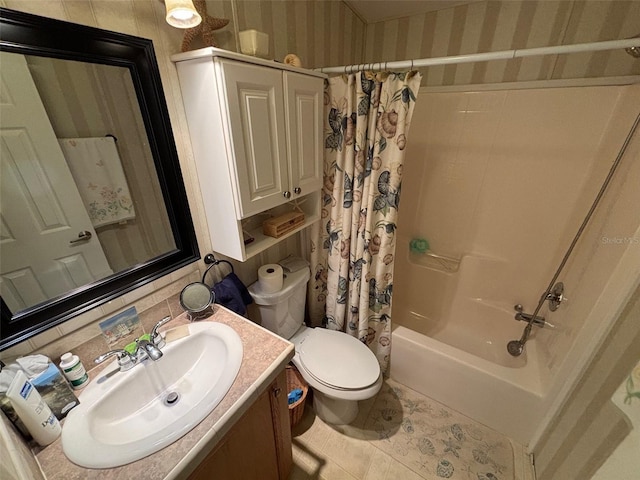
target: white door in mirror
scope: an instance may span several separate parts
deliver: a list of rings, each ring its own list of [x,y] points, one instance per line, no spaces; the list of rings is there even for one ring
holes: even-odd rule
[[[117,362],[105,369],[83,392],[80,405],[70,412],[63,426],[62,445],[64,453],[73,462],[86,468],[110,468],[136,461],[169,445],[187,433],[207,416],[225,396],[237,376],[243,356],[242,343],[237,333],[229,326],[213,322],[189,324],[189,335],[166,345],[163,349],[163,356],[156,362],[147,360],[126,372],[118,372]]]
[[[113,273],[93,227],[28,68],[24,55],[2,52],[0,57],[3,92],[7,99],[0,104],[1,127],[0,131],[3,141],[3,149],[0,158],[0,210],[5,227],[10,233],[3,242],[0,263],[3,281],[0,285],[2,296],[11,311],[19,311],[58,296]],[[77,239],[78,231],[90,233],[93,240],[69,243]]]

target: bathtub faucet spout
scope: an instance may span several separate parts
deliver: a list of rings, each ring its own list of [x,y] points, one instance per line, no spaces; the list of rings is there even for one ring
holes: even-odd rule
[[[535,319],[531,314],[523,313],[523,306],[519,304],[514,306],[514,310],[517,312],[514,317],[515,319],[520,321],[524,321],[530,324],[532,324],[541,328],[549,324],[545,320],[545,318],[541,316],[535,316]]]

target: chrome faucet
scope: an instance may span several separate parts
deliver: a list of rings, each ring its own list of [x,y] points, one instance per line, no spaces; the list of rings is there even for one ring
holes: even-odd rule
[[[153,328],[150,334],[150,341],[139,337],[135,342],[135,353],[131,354],[125,350],[121,349],[115,349],[101,355],[94,360],[95,364],[100,364],[113,356],[117,356],[118,364],[121,371],[126,371],[132,368],[138,363],[142,362],[146,358],[156,361],[163,356],[161,349],[165,344],[164,338],[158,330],[160,327],[169,322],[172,318],[168,315],[158,322]]]
[[[103,354],[94,359],[94,363],[99,364],[105,361],[113,356],[117,356],[118,364],[122,373],[134,367],[137,362],[137,358],[133,356],[126,351],[122,349],[114,349]]]
[[[158,331],[159,328],[167,323],[173,319],[169,316],[166,316],[157,323],[153,328],[150,334],[151,341],[156,347],[160,348],[164,347],[165,343],[164,337]]]
[[[541,316],[536,315],[534,319],[532,314],[528,314],[523,312],[523,307],[520,303],[514,306],[514,310],[517,312],[514,317],[516,320],[523,321],[527,322],[536,326],[541,327],[541,328],[550,324],[546,322],[545,318]]]
[[[156,361],[163,356],[163,354],[160,349],[154,343],[149,341],[145,339],[140,338],[136,340],[136,353],[137,361],[139,362],[147,358],[151,359],[152,361]]]

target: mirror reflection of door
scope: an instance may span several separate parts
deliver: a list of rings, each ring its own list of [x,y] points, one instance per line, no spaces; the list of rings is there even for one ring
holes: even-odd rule
[[[73,179],[28,68],[24,56],[2,52],[0,57],[2,85],[0,92],[0,114],[2,118],[0,159],[1,163],[1,187],[0,210],[1,218],[0,247],[2,251],[0,266],[0,291],[4,300],[12,311],[22,310],[114,273],[106,258]]]

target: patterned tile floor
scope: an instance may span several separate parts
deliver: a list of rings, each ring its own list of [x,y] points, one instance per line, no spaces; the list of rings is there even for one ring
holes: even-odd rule
[[[315,416],[312,406],[307,402],[303,418],[293,431],[293,451],[294,465],[289,480],[313,479],[332,480],[439,480],[443,478],[454,480],[535,480],[524,448],[506,437],[392,380],[386,380],[380,392],[375,398],[361,403],[358,418],[349,426],[331,427]]]

